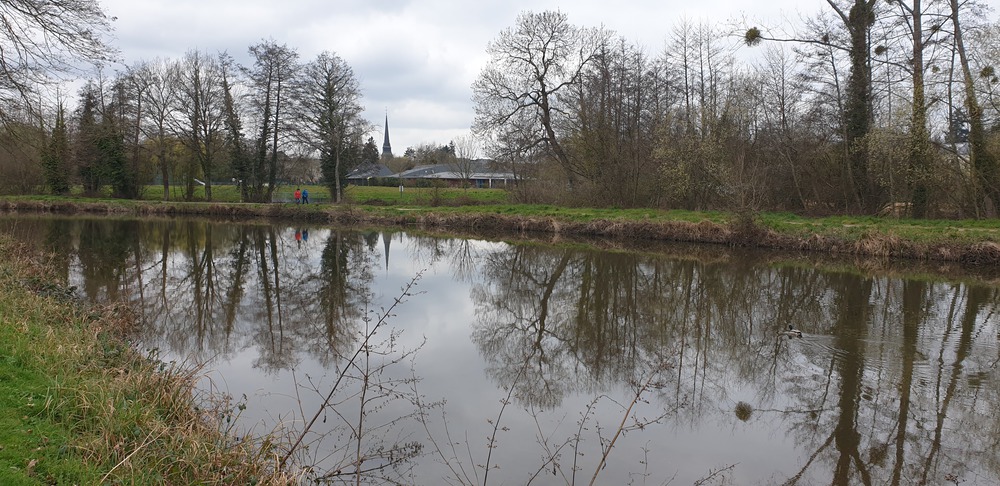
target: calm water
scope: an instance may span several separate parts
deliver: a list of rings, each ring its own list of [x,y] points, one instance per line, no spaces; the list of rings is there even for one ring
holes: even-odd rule
[[[235,432],[261,434],[282,426],[291,441],[315,418],[293,458],[296,464],[317,466],[310,476],[349,480],[360,456],[367,482],[417,484],[590,484],[641,484],[927,484],[993,485],[1000,483],[1000,291],[980,278],[947,281],[876,273],[848,266],[768,263],[760,256],[704,247],[690,251],[667,246],[632,252],[428,237],[406,232],[213,223],[199,220],[134,220],[5,217],[1,229],[53,250],[69,282],[87,300],[127,299],[143,310],[141,344],[165,360],[205,366],[204,389],[231,395]],[[804,331],[802,339],[777,336],[788,323]]]

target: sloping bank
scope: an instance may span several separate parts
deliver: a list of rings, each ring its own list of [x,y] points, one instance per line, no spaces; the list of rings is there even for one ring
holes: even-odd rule
[[[194,391],[198,371],[167,366],[131,347],[123,336],[134,322],[132,312],[125,306],[85,307],[54,275],[42,257],[0,235],[0,485],[67,484],[295,484],[275,470],[266,450],[253,443],[233,441],[221,427],[228,411]]]
[[[37,211],[67,214],[82,214],[160,216],[183,215],[221,217],[233,220],[266,219],[284,221],[303,221],[328,224],[415,226],[430,230],[464,231],[474,234],[544,234],[574,236],[590,236],[636,240],[671,241],[828,253],[872,257],[958,262],[979,265],[1000,265],[1000,244],[993,240],[1000,238],[1000,226],[981,239],[953,238],[946,234],[914,240],[874,226],[854,228],[848,237],[818,226],[815,232],[793,233],[777,231],[751,220],[735,218],[726,223],[707,221],[677,221],[658,219],[641,220],[609,218],[580,221],[554,215],[526,216],[511,212],[498,212],[491,206],[468,208],[393,207],[345,205],[339,206],[321,205],[194,203],[138,201],[102,201],[10,199],[0,201],[0,211],[14,212]]]

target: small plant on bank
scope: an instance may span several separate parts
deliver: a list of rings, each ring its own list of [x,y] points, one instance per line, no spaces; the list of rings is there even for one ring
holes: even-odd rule
[[[754,247],[760,245],[767,235],[767,231],[759,223],[759,218],[755,212],[748,210],[745,210],[735,213],[734,218],[728,226],[732,234],[729,243],[733,246],[739,246]]]
[[[278,462],[280,469],[301,471],[309,480],[319,483],[403,484],[413,460],[422,453],[423,445],[420,441],[403,439],[394,434],[398,426],[416,417],[416,412],[386,417],[381,411],[398,401],[417,402],[409,392],[417,381],[416,377],[392,378],[392,370],[412,359],[419,349],[401,350],[398,344],[401,330],[389,328],[389,321],[394,315],[394,311],[411,296],[421,275],[417,274],[402,290],[389,308],[381,310],[373,319],[370,313],[364,317],[357,348],[337,366],[340,370],[326,392],[314,387],[307,390],[322,396],[321,404],[311,416],[303,416],[301,428],[287,430],[289,444]]]

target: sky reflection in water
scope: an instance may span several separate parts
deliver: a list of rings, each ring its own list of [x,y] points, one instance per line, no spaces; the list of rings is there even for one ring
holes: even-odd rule
[[[481,484],[494,422],[500,425],[490,460],[490,483],[535,484],[589,483],[640,382],[649,384],[599,473],[597,484],[687,484],[711,476],[707,484],[998,484],[998,348],[997,289],[991,286],[871,274],[854,268],[828,272],[805,265],[775,265],[723,249],[634,253],[430,237],[398,232],[212,223],[192,220],[149,221],[21,217],[1,220],[7,231],[57,251],[67,279],[88,299],[127,298],[143,307],[143,343],[165,359],[207,366],[206,384],[247,402],[238,423],[260,433],[280,423],[295,428],[314,414],[344,362],[356,350],[366,315],[376,320],[417,274],[417,286],[387,321],[399,333],[390,357],[419,348],[412,357],[377,375],[397,395],[370,404],[365,422],[369,466],[387,461],[372,452],[398,443],[421,442],[425,454],[398,471],[403,482],[427,484],[456,475]],[[355,456],[341,417],[328,410],[303,461],[341,468]],[[430,431],[454,470],[446,468],[423,427],[413,419],[391,420],[412,413],[412,385],[401,381],[415,376],[424,403],[446,402],[429,411]],[[349,383],[336,409],[348,422],[358,416],[357,382]],[[806,332],[800,340],[777,336],[788,322]],[[575,440],[583,415],[586,419],[579,444]]]

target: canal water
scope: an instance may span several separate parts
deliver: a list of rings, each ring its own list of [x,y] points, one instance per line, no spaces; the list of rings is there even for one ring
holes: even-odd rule
[[[93,302],[125,300],[141,311],[138,346],[164,363],[201,369],[201,391],[222,405],[223,423],[235,436],[273,436],[277,451],[310,479],[352,483],[358,470],[367,484],[717,484],[721,485],[1000,484],[1000,302],[995,269],[912,268],[709,247],[648,244],[639,249],[620,242],[549,242],[439,237],[406,230],[231,223],[194,219],[135,219],[33,216],[0,217],[0,230],[47,249],[80,298]],[[781,335],[791,325],[803,335]]]

